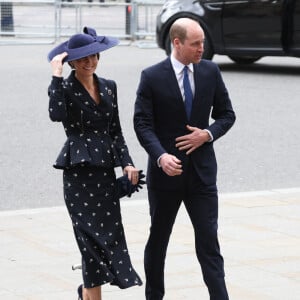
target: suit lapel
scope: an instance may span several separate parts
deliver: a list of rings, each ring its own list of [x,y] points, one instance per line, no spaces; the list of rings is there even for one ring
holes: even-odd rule
[[[185,112],[185,109],[183,99],[178,83],[175,72],[172,66],[170,58],[168,57],[164,62],[163,68],[164,76],[165,80],[166,78],[165,85],[170,91],[172,101],[177,101],[178,105],[182,106],[182,110],[181,111]]]
[[[167,85],[165,86],[170,87],[175,87],[173,88],[172,88],[172,92],[176,98],[181,98],[182,101],[182,96],[174,70],[171,63],[170,58],[167,58],[165,61],[164,69],[166,73],[165,76],[165,77],[167,80]]]
[[[194,118],[198,118],[199,116],[194,113],[197,112],[201,111],[201,106],[203,105],[205,96],[204,94],[205,80],[205,74],[200,62],[199,64],[194,64],[194,75],[195,93],[192,107],[191,116],[191,120]]]

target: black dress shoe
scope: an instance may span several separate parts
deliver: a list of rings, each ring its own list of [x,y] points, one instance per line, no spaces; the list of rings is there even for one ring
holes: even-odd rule
[[[77,290],[78,294],[78,300],[83,300],[82,291],[83,285],[81,284],[78,288]]]

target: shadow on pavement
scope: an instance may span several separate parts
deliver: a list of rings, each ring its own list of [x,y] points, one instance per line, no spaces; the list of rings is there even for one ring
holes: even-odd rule
[[[234,62],[222,63],[218,64],[222,72],[235,72],[246,73],[244,72],[251,73],[258,73],[262,74],[263,73],[267,74],[294,75],[300,75],[300,59],[299,61],[299,65],[283,65],[277,64],[263,63],[245,64],[245,65],[233,63]]]

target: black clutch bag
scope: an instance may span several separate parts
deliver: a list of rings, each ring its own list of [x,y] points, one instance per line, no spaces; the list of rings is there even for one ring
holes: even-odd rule
[[[146,177],[141,169],[139,172],[139,179],[137,184],[135,185],[132,184],[127,175],[123,175],[123,176],[117,178],[116,183],[117,181],[117,193],[119,198],[121,198],[125,196],[130,197],[135,192],[139,192],[140,189],[142,189],[144,184],[146,183],[145,180],[142,179]]]

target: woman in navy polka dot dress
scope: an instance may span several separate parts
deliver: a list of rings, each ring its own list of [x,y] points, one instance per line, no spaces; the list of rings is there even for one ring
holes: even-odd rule
[[[63,123],[67,139],[54,165],[55,168],[63,169],[64,194],[65,202],[71,218],[75,236],[82,258],[82,266],[83,284],[78,289],[79,299],[97,300],[101,299],[101,285],[109,283],[123,289],[136,285],[142,285],[141,280],[132,265],[128,251],[122,222],[117,184],[114,168],[120,166],[132,185],[136,186],[139,182],[139,171],[134,167],[123,136],[119,119],[117,99],[117,88],[114,81],[97,77],[95,73],[101,52],[118,44],[118,40],[113,38],[97,36],[95,30],[86,27],[83,34],[76,34],[67,41],[54,48],[48,55],[52,70],[52,80],[48,89],[49,101],[49,113],[51,121],[58,121]],[[68,78],[64,79],[62,75],[64,61],[73,68]]]

